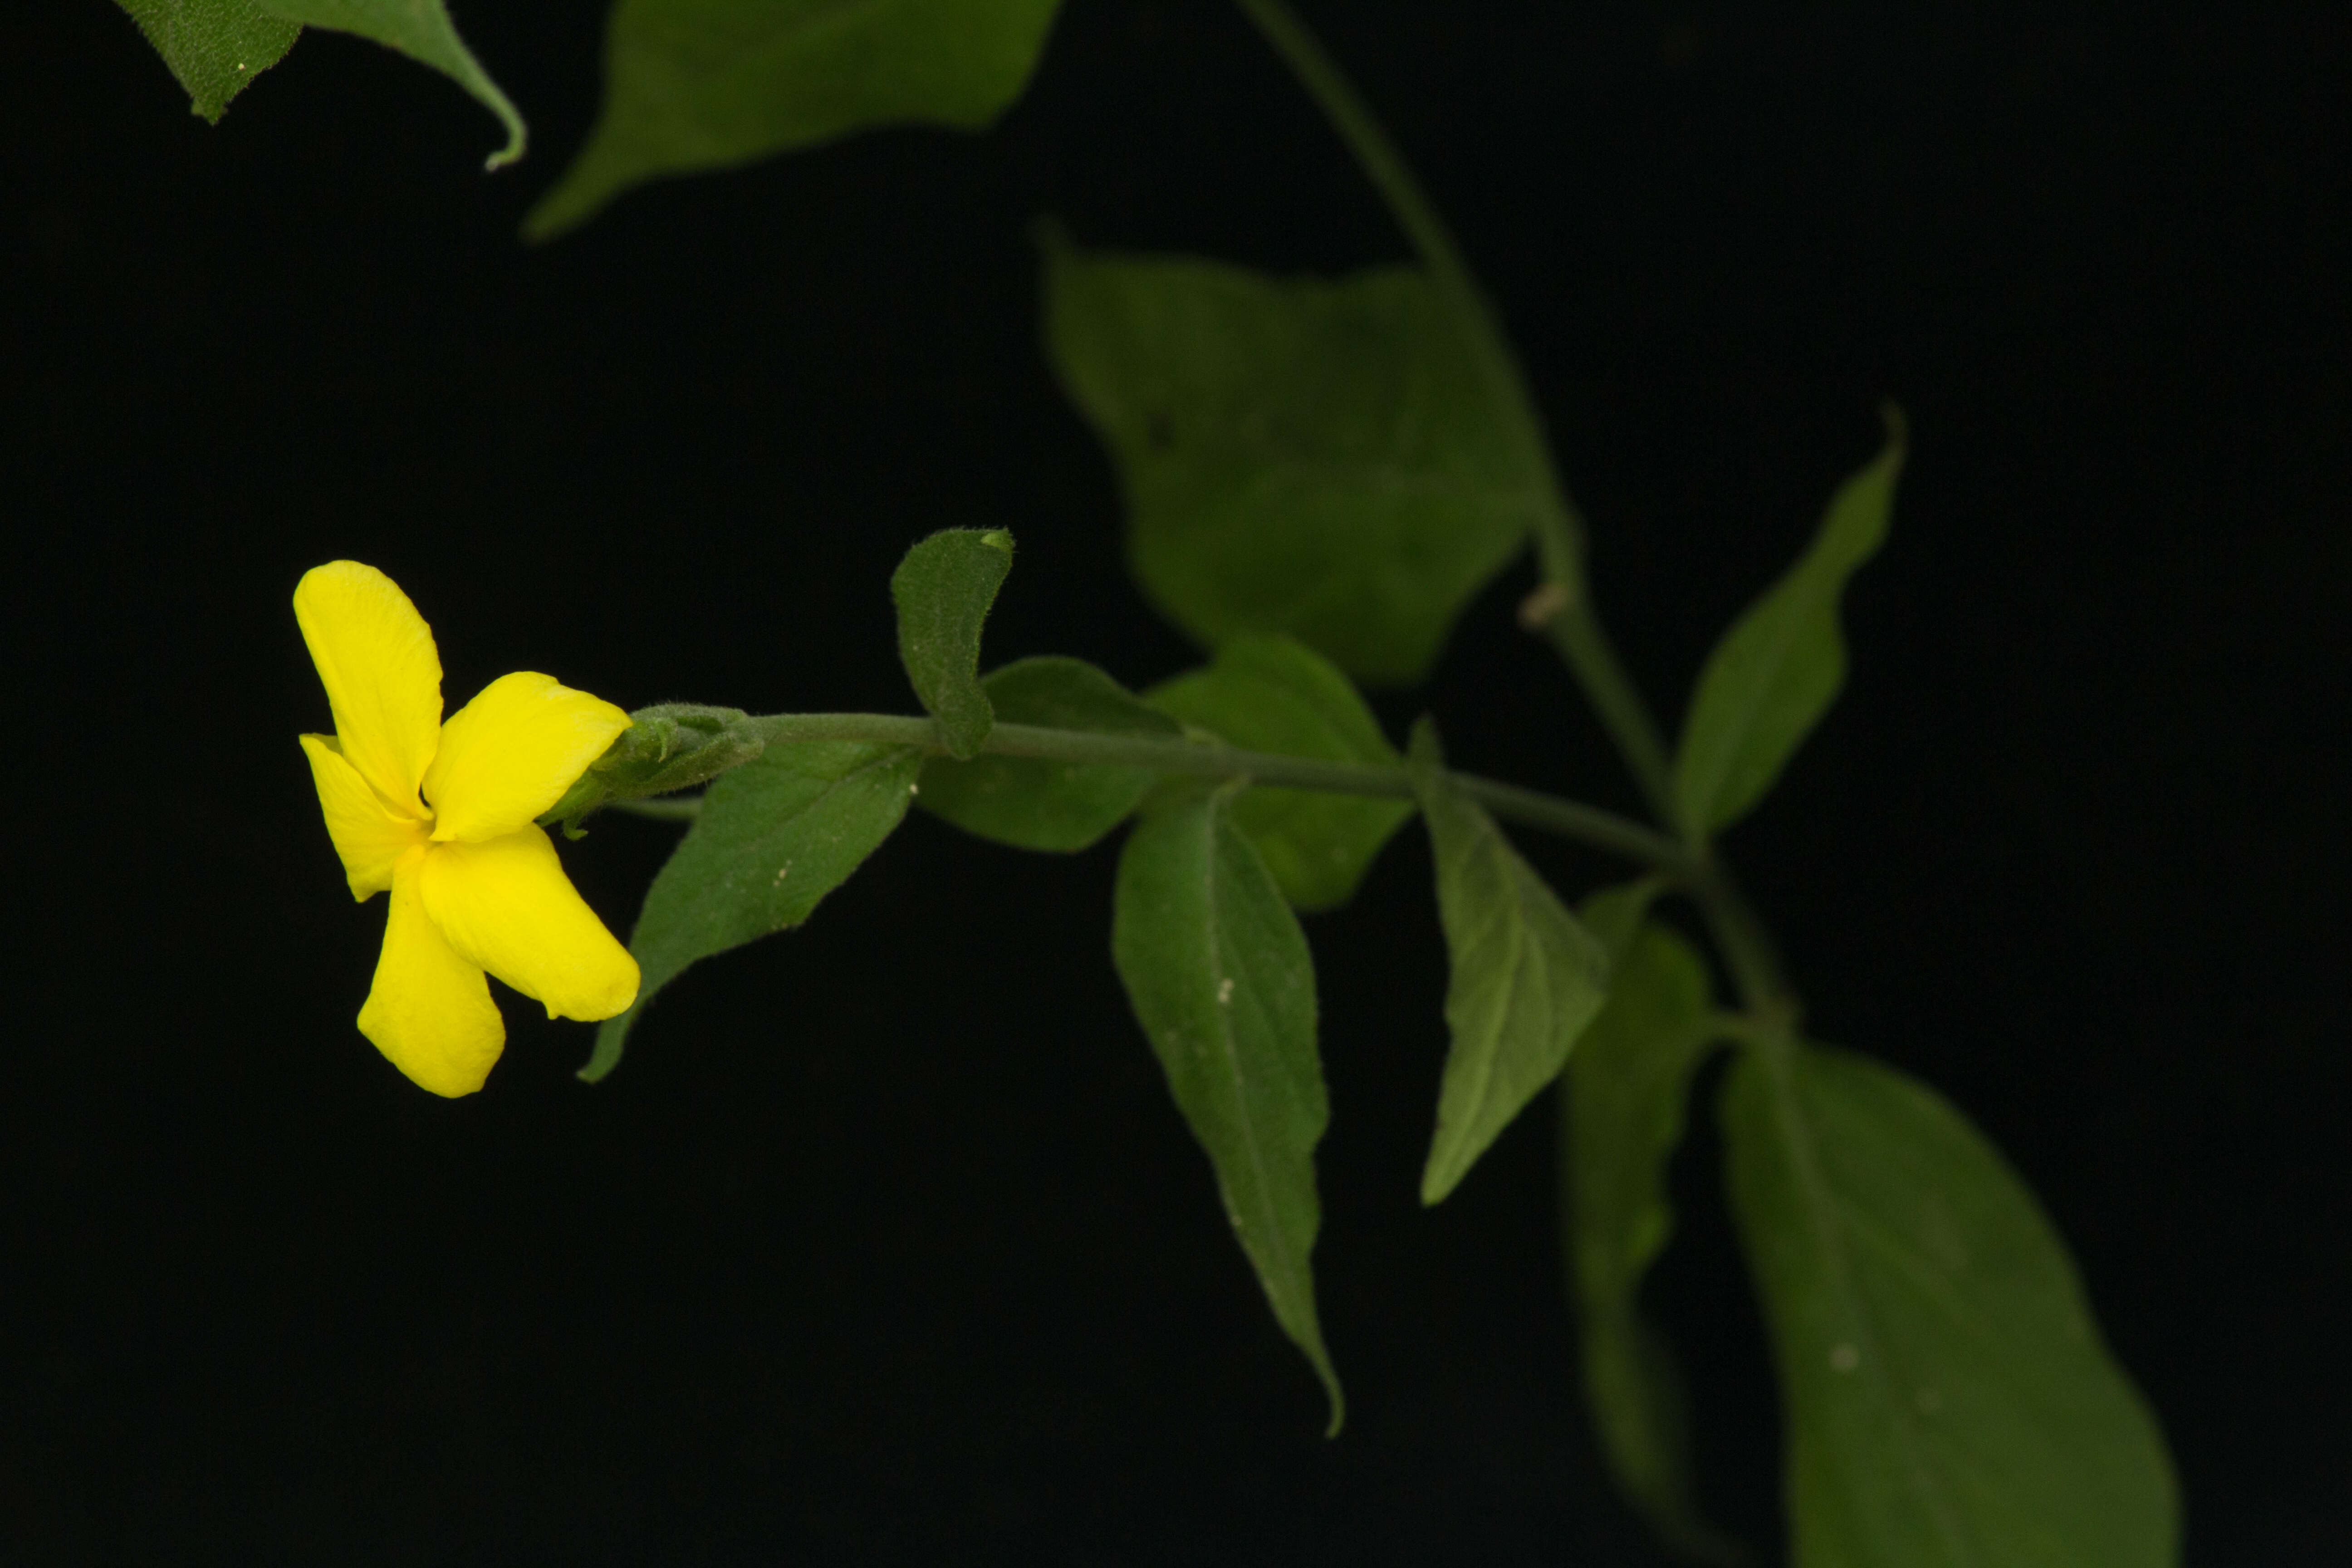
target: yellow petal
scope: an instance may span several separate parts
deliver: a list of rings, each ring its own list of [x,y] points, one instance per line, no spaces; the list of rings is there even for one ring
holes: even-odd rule
[[[395,868],[384,943],[371,993],[358,1018],[359,1028],[395,1067],[418,1085],[436,1094],[456,1098],[479,1089],[504,1047],[503,1020],[489,995],[482,969],[453,950],[425,910],[420,882],[435,851],[423,847],[404,857]]]
[[[342,862],[354,900],[362,900],[393,886],[394,867],[404,854],[428,842],[423,823],[394,813],[343,755],[332,737],[307,733],[299,739],[310,762],[331,839]]]
[[[475,843],[514,833],[555,804],[631,721],[626,711],[591,695],[563,687],[542,673],[517,672],[493,682],[443,725],[437,750],[423,784],[436,816],[434,838]]]
[[[342,754],[394,811],[423,817],[417,789],[440,738],[441,668],[430,629],[404,594],[385,575],[371,566],[343,560],[307,572],[293,595],[298,623],[326,689]]]
[[[422,885],[425,908],[457,952],[547,1007],[549,1015],[594,1022],[621,1013],[634,1001],[639,984],[639,966],[572,888],[546,832],[529,823],[516,832],[479,843],[436,843],[425,856]]]

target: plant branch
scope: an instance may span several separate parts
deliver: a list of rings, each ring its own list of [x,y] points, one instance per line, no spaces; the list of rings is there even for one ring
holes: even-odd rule
[[[982,753],[1097,765],[1139,767],[1166,773],[1248,781],[1259,786],[1401,799],[1413,798],[1411,776],[1402,767],[1342,763],[1257,752],[1182,739],[1109,734],[1013,723],[997,723],[982,745]],[[1600,807],[1475,775],[1454,773],[1462,792],[1498,816],[1617,854],[1686,880],[1696,875],[1694,858],[1667,836]],[[934,720],[866,713],[771,714],[748,721],[767,744],[840,741],[908,745],[943,755],[946,750]],[[646,816],[686,819],[699,808],[685,801],[612,802]]]
[[[1319,42],[1282,0],[1235,1],[1317,102],[1419,256],[1521,458],[1530,533],[1546,588],[1531,629],[1543,631],[1567,663],[1653,809],[1662,821],[1681,826],[1670,784],[1668,755],[1662,735],[1598,619],[1585,575],[1585,528],[1557,465],[1528,383],[1495,311],[1439,212],[1387,133]]]
[[[1284,0],[1234,0],[1324,113],[1416,250],[1520,457],[1528,496],[1529,529],[1545,584],[1522,613],[1527,625],[1547,636],[1570,668],[1657,819],[1687,847],[1682,882],[1707,922],[1744,1002],[1760,1016],[1792,1016],[1798,1005],[1769,930],[1707,845],[1704,825],[1685,819],[1673,786],[1671,754],[1661,731],[1600,621],[1585,576],[1586,531],[1556,463],[1533,393],[1495,310],[1468,266],[1454,237],[1402,156],[1348,79]]]
[[[1777,942],[1766,923],[1754,909],[1727,867],[1703,847],[1696,857],[1696,870],[1684,886],[1707,924],[1744,1004],[1759,1018],[1775,1021],[1783,1034],[1793,1026],[1801,1011],[1801,1003],[1782,964]]]

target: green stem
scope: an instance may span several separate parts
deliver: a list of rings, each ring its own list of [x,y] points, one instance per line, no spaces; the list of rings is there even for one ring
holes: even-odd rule
[[[1687,846],[1685,886],[1706,921],[1744,1001],[1760,1016],[1792,1016],[1797,1004],[1769,931],[1707,845],[1704,825],[1686,820],[1673,788],[1671,753],[1661,731],[1599,619],[1585,574],[1585,529],[1557,466],[1532,391],[1498,319],[1444,220],[1400,153],[1346,77],[1284,0],[1234,0],[1320,108],[1416,250],[1521,458],[1530,512],[1529,530],[1545,586],[1529,603],[1528,619],[1547,636],[1570,668],[1657,819]]]
[[[1398,149],[1319,42],[1281,0],[1235,0],[1318,103],[1418,254],[1522,460],[1529,530],[1546,589],[1539,626],[1567,663],[1659,819],[1679,824],[1663,737],[1598,619],[1585,575],[1585,528],[1559,472],[1527,378],[1495,311],[1448,227]]]
[[[982,743],[982,752],[1085,764],[1138,767],[1166,773],[1249,781],[1255,785],[1399,799],[1413,798],[1411,775],[1402,767],[1341,763],[1251,751],[1182,739],[1110,734],[1013,723],[997,723]],[[1695,859],[1674,839],[1629,819],[1590,805],[1474,775],[1456,773],[1454,779],[1465,794],[1498,816],[1619,854],[1687,881],[1696,873]],[[928,718],[862,713],[761,715],[748,721],[768,744],[820,742],[851,742],[913,746],[944,755],[936,723]],[[646,816],[690,817],[698,808],[687,801],[613,802]]]
[[[1497,412],[1509,426],[1527,469],[1528,499],[1540,515],[1532,524],[1547,577],[1580,598],[1583,528],[1561,482],[1509,341],[1442,216],[1422,189],[1410,165],[1340,69],[1282,0],[1235,0],[1320,107],[1423,260],[1442,303],[1452,317]]]
[[[1783,968],[1776,940],[1726,865],[1702,847],[1696,857],[1696,869],[1685,887],[1706,920],[1743,1002],[1759,1017],[1775,1022],[1783,1035],[1794,1026],[1801,1008],[1798,996]]]

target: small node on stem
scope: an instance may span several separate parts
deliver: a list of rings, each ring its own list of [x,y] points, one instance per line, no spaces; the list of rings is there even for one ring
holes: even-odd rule
[[[1517,622],[1522,630],[1531,634],[1539,633],[1570,606],[1573,598],[1566,584],[1552,579],[1540,584],[1521,601],[1517,613]]]

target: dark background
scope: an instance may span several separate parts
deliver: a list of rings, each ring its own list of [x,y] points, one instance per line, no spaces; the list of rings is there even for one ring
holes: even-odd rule
[[[443,1103],[405,1084],[354,1031],[383,916],[346,899],[293,737],[327,721],[287,599],[303,568],[346,555],[388,570],[436,626],[453,707],[499,672],[535,668],[616,700],[907,710],[884,584],[904,546],[940,525],[1011,526],[1023,553],[990,631],[991,658],[1068,651],[1141,685],[1192,658],[1123,578],[1111,477],[1039,362],[1029,223],[1057,213],[1079,237],[1324,271],[1401,254],[1373,199],[1279,68],[1223,6],[1071,0],[1030,96],[987,138],[907,132],[633,195],[574,237],[528,249],[514,226],[584,133],[599,79],[594,9],[472,2],[458,20],[534,125],[532,157],[483,178],[496,127],[446,82],[361,42],[314,33],[208,130],[113,6],[19,6],[0,120],[0,502],[7,521],[8,1017],[0,1122],[0,1529],[17,1561],[420,1563],[964,1560],[1008,1545],[1043,1562],[1663,1562],[1598,1478],[1557,1278],[1549,1118],[1531,1114],[1436,1213],[1414,1201],[1440,1055],[1443,968],[1418,834],[1402,835],[1350,909],[1313,920],[1331,1100],[1319,1289],[1353,1418],[1329,1444],[1312,1379],[1266,1315],[1107,962],[1108,848],[1069,861],[993,849],[919,816],[802,931],[699,968],[667,994],[604,1086],[572,1080],[591,1037],[506,998],[511,1042],[485,1094]],[[2192,1564],[2323,1563],[2347,1544],[2344,976],[2352,261],[2352,30],[2336,6],[2236,11],[2026,4],[1323,3],[1307,6],[1449,209],[1519,339],[1594,533],[1602,601],[1654,700],[1672,710],[1716,630],[1793,553],[1892,394],[1917,430],[1893,541],[1851,601],[1854,676],[1836,711],[1731,848],[1781,933],[1822,1036],[1874,1050],[1944,1089],[2011,1152],[2073,1243],[2115,1348],[2161,1411],[2183,1472]],[[1705,1139],[1677,1172],[1688,1225],[1654,1293],[1693,1364],[1709,1505],[1752,1539],[1776,1536],[1775,1407]],[[1631,805],[1559,668],[1510,624],[1522,566],[1475,606],[1431,689],[1382,700],[1392,726],[1430,707],[1465,766]],[[622,931],[675,828],[608,818],[566,860],[584,893]],[[1530,851],[1573,889],[1612,868],[1542,845]]]

